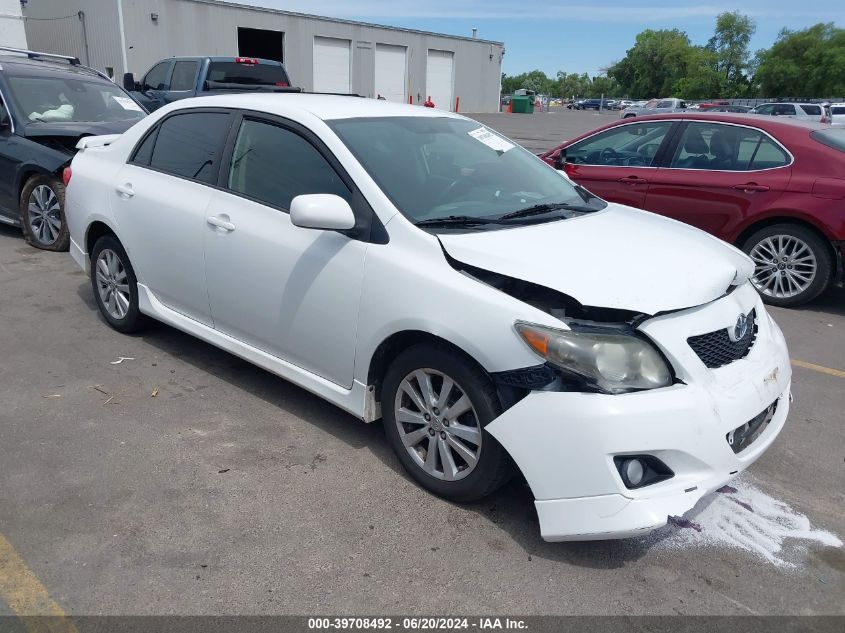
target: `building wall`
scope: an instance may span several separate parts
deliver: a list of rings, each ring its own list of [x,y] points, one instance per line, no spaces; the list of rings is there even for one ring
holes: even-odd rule
[[[26,31],[29,47],[33,50],[52,53],[76,56],[84,63],[105,72],[107,68],[112,68],[118,80],[122,76],[123,68],[119,28],[117,0],[30,0],[24,9]]]
[[[27,48],[27,43],[26,36],[21,11],[21,6],[19,0],[0,0],[0,46],[5,46],[19,48]]]
[[[29,17],[67,16],[82,8],[85,14],[88,34],[90,64],[98,68],[113,67],[118,78],[123,72],[117,4],[122,2],[122,8],[128,70],[140,77],[157,61],[165,57],[183,55],[238,55],[237,28],[242,27],[283,31],[285,35],[284,59],[293,83],[307,90],[313,90],[313,40],[315,36],[343,38],[352,41],[351,91],[370,97],[375,96],[375,47],[377,43],[402,45],[408,48],[408,92],[417,104],[426,100],[426,62],[428,49],[454,51],[454,95],[460,98],[460,112],[489,112],[498,110],[502,52],[501,43],[431,34],[228,4],[212,0],[31,0],[24,12]],[[79,19],[51,22],[27,20],[26,24],[32,48],[37,41],[42,50],[77,55],[84,61],[85,55],[79,23]],[[159,19],[150,19],[153,12]]]

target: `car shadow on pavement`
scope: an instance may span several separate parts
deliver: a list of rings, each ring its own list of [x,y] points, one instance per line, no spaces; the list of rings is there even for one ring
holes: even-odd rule
[[[820,312],[832,314],[840,316],[845,316],[845,288],[841,285],[835,285],[830,287],[816,299],[804,305],[791,309],[801,311]]]
[[[510,483],[492,495],[480,501],[462,506],[483,516],[507,533],[522,548],[529,559],[538,558],[591,569],[614,569],[624,567],[627,563],[639,560],[662,538],[655,538],[654,533],[646,537],[617,540],[569,542],[545,542],[540,535],[539,524],[534,505],[534,499],[529,486],[518,472]]]
[[[177,358],[299,418],[342,441],[354,449],[367,449],[398,476],[412,482],[390,447],[380,423],[365,424],[346,412],[288,381],[197,338],[165,324],[152,320],[145,329],[134,336],[153,346],[163,353]],[[526,555],[593,569],[613,569],[642,558],[659,539],[637,538],[623,540],[550,543],[542,540],[532,494],[524,478],[517,472],[510,483],[483,500],[472,503],[453,503],[454,507],[479,515],[508,534]],[[78,287],[77,293],[88,309],[95,313],[105,327],[109,326],[98,310],[89,282],[85,282]]]

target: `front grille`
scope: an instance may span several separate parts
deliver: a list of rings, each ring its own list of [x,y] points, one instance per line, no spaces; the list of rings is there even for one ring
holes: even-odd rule
[[[745,357],[749,352],[756,338],[758,328],[755,311],[753,309],[748,315],[748,328],[745,336],[735,341],[731,340],[728,329],[723,329],[700,335],[689,337],[686,341],[706,366],[711,369],[718,368]]]
[[[726,434],[726,440],[735,454],[740,453],[753,443],[765,430],[767,426],[774,417],[778,404],[777,400],[765,410],[746,423]]]

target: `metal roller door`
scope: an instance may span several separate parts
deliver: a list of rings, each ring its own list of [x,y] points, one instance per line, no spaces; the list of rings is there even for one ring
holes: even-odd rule
[[[429,50],[427,60],[426,87],[426,96],[430,96],[436,107],[440,109],[449,110],[454,110],[453,95],[453,89],[454,53],[449,51]]]
[[[407,99],[406,87],[407,79],[406,47],[402,46],[382,44],[376,44],[375,59],[375,96],[381,96],[390,101],[405,103]]]
[[[351,40],[322,37],[315,37],[313,52],[313,79],[315,92],[344,93],[351,93],[350,71],[351,63]]]

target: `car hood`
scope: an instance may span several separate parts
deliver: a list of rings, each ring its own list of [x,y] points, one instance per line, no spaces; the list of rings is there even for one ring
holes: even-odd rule
[[[586,306],[621,309],[645,313],[650,315],[705,304],[723,296],[733,284],[743,283],[755,270],[751,260],[737,249],[700,230],[651,213],[611,203],[607,209],[577,218],[508,229],[456,234],[438,234],[441,244],[450,257],[469,265],[550,288],[565,294]]]
[[[77,137],[92,135],[98,135],[121,134],[143,118],[129,120],[102,122],[31,122],[26,125],[25,136],[30,137],[42,137],[46,136],[59,137]]]

